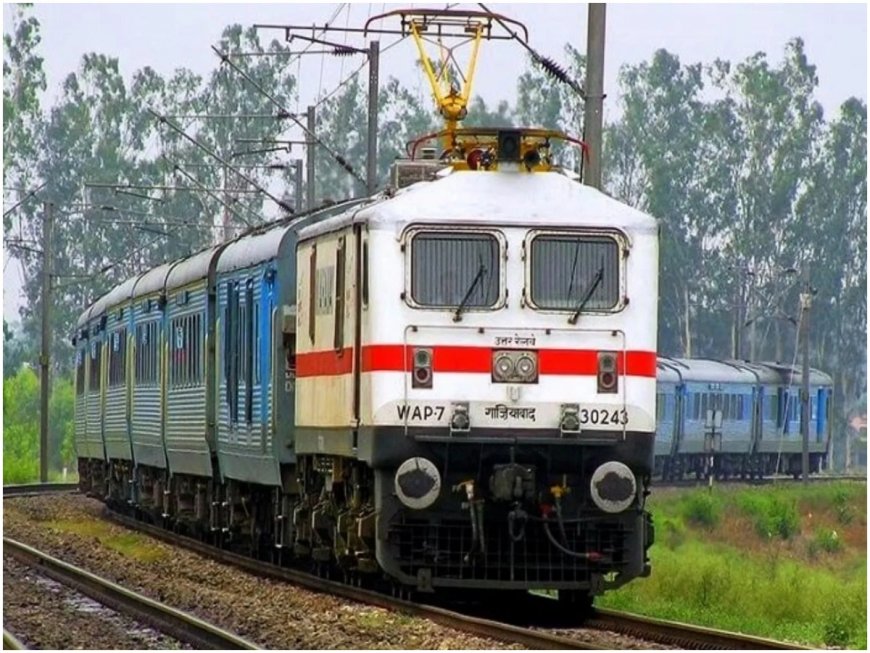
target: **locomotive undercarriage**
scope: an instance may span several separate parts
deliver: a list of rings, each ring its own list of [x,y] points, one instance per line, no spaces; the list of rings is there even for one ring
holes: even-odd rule
[[[438,500],[423,510],[403,506],[395,491],[396,464],[385,464],[376,469],[359,460],[333,455],[299,455],[295,466],[283,468],[281,488],[181,475],[168,476],[165,470],[141,466],[133,470],[115,463],[79,464],[82,489],[119,509],[164,526],[263,559],[285,564],[302,564],[318,572],[356,583],[383,581],[384,571],[396,587],[430,592],[439,588],[520,589],[539,588],[560,589],[566,598],[588,597],[649,572],[646,550],[653,541],[651,521],[643,508],[650,472],[648,447],[506,446],[452,443],[414,445],[443,472]],[[638,481],[636,497],[629,508],[618,514],[604,513],[589,498],[589,477],[598,464],[622,457],[631,467]],[[125,478],[130,489],[126,496],[114,491]]]

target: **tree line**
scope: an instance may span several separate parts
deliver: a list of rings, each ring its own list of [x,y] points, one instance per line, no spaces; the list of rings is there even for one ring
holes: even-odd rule
[[[866,104],[849,97],[832,116],[825,116],[815,95],[819,80],[800,39],[793,39],[774,62],[763,52],[738,62],[685,63],[663,48],[648,61],[622,68],[609,104],[604,141],[604,192],[656,216],[661,222],[659,350],[664,355],[725,358],[735,353],[748,360],[796,360],[799,276],[807,268],[816,292],[811,321],[811,364],[834,376],[837,405],[835,431],[844,431],[848,412],[866,408]],[[125,79],[116,56],[88,53],[64,80],[54,104],[43,107],[39,99],[46,88],[38,20],[19,5],[4,37],[4,205],[22,204],[3,219],[7,252],[20,260],[24,271],[24,301],[19,332],[4,331],[4,377],[18,375],[22,363],[36,364],[41,297],[43,201],[54,205],[53,259],[52,364],[58,379],[69,378],[73,357],[69,338],[81,310],[120,280],[156,264],[191,253],[254,224],[276,218],[283,210],[178,132],[154,118],[150,108],[277,196],[295,204],[291,150],[279,141],[304,137],[267,97],[216,57],[214,69],[204,77],[182,67],[165,77],[146,66]],[[512,99],[491,106],[478,96],[469,105],[468,125],[538,126],[582,134],[583,99],[528,61]],[[419,96],[394,77],[380,85],[378,175],[383,187],[391,165],[412,138],[440,126],[430,98]],[[366,77],[357,75],[317,102],[316,133],[358,171],[365,171],[367,96]],[[294,106],[300,82],[289,72],[287,43],[262,41],[255,29],[231,24],[216,45],[221,52],[279,52],[274,56],[231,59],[282,106]],[[360,184],[321,150],[316,157],[317,203],[361,193]],[[566,44],[563,63],[576,80],[585,77],[585,56]],[[557,152],[563,166],[577,170],[581,163],[574,148]],[[103,188],[86,182],[161,188]]]

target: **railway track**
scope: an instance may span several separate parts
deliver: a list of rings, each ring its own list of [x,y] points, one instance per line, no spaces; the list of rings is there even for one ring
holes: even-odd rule
[[[34,496],[57,493],[73,493],[78,492],[78,483],[34,483],[32,484],[8,485],[3,485],[3,497],[6,498]]]
[[[573,618],[553,609],[553,601],[542,597],[532,597],[526,615],[550,615],[542,623],[505,622],[491,612],[468,610],[471,614],[464,614],[438,606],[399,599],[373,590],[352,586],[298,570],[272,564],[213,546],[198,540],[166,530],[105,508],[105,517],[123,526],[256,575],[296,584],[314,591],[329,593],[343,598],[410,615],[423,617],[441,625],[479,636],[517,644],[529,649],[602,649],[588,641],[590,630],[605,631],[677,648],[701,650],[801,650],[807,647],[753,636],[597,608],[587,619]],[[20,496],[75,491],[70,485],[52,484],[48,486],[4,486],[4,496]],[[5,549],[14,555],[16,547],[32,557],[41,554],[33,549],[4,538]],[[249,643],[236,638],[236,645],[220,642],[218,648],[255,648]],[[188,616],[180,612],[182,621],[179,627],[184,631]],[[584,642],[577,637],[582,630],[586,634]],[[57,560],[61,568],[72,566]],[[114,585],[101,579],[96,579],[108,586]],[[137,617],[149,623],[154,623],[145,617]],[[122,592],[130,593],[123,588],[113,586]],[[218,630],[208,624],[203,625],[208,629]]]
[[[4,628],[3,631],[3,650],[24,650],[26,647],[11,633]]]
[[[619,633],[682,649],[704,650],[809,650],[807,647],[754,636],[647,617],[603,609],[596,609],[594,614],[585,626]]]
[[[796,479],[791,476],[769,476],[765,477],[752,479],[740,478],[714,479],[713,485],[733,485],[737,484],[752,485],[770,485],[778,483],[790,484],[802,482],[800,478]],[[710,479],[685,478],[687,479],[665,481],[654,479],[651,485],[652,490],[659,488],[692,487],[707,487]],[[821,476],[808,476],[808,482],[816,484],[820,483],[840,481],[851,482],[867,482],[867,475],[823,475]]]
[[[126,614],[138,621],[149,625],[157,630],[197,649],[238,650],[250,650],[258,648],[246,640],[195,617],[136,593],[20,542],[3,537],[4,555],[10,555],[20,562],[64,585],[73,589],[118,612]],[[7,634],[4,630],[4,649],[6,645]]]
[[[526,648],[555,650],[604,648],[578,639],[577,632],[591,630],[608,631],[650,642],[688,649],[761,650],[787,649],[792,650],[806,648],[800,646],[768,639],[606,610],[598,610],[587,620],[576,619],[569,629],[564,625],[543,627],[507,623],[490,617],[461,613],[438,606],[398,599],[373,590],[355,587],[296,570],[267,563],[216,547],[188,537],[167,531],[106,509],[106,517],[124,526],[147,534],[161,540],[244,570],[253,574],[297,584],[315,591],[326,592],[351,600],[415,616],[424,617],[442,625],[480,636],[518,644]],[[553,614],[553,602],[541,598],[542,603],[530,606],[532,613]]]

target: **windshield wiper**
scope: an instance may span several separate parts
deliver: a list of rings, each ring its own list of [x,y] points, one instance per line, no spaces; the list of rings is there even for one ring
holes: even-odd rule
[[[569,324],[574,325],[576,322],[582,310],[591,297],[594,292],[603,280],[604,268],[603,263],[588,286],[582,298],[574,312],[568,320]]]
[[[461,314],[475,289],[486,271],[485,265],[482,262],[476,275],[455,312],[453,319],[454,322],[461,321]]]

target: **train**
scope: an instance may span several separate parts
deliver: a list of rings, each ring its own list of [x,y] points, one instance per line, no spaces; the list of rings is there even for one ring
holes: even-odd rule
[[[756,363],[734,360],[682,359],[659,356],[658,360],[655,459],[655,477],[667,481],[677,481],[693,476],[700,479],[712,476],[726,480],[730,478],[755,479],[776,474],[799,475],[802,469],[802,423],[801,406],[802,368],[777,362]],[[811,368],[809,372],[809,471],[820,472],[827,458],[831,435],[830,419],[833,381],[829,375]]]
[[[447,167],[443,159],[406,161],[395,178],[425,180],[266,224],[232,240],[128,278],[88,307],[77,321],[75,439],[81,490],[151,520],[250,551],[340,571],[348,579],[384,578],[399,591],[442,592],[554,589],[570,604],[590,604],[592,596],[648,573],[653,527],[645,503],[653,470],[657,363],[658,225],[657,220],[590,187],[548,163],[550,134],[535,130],[467,129],[468,153]]]

